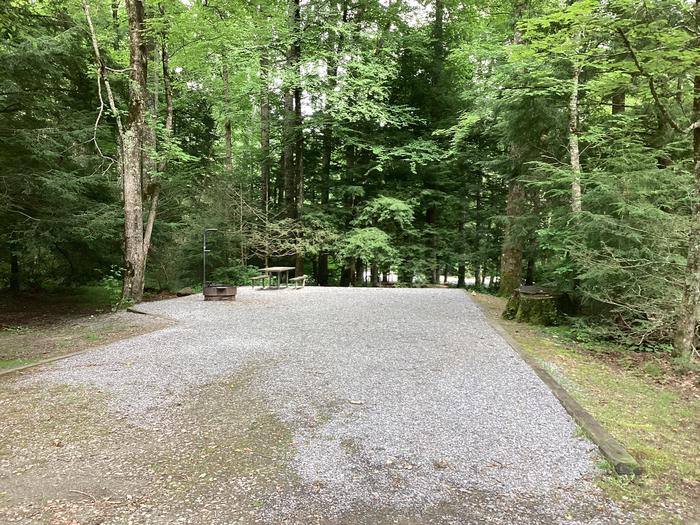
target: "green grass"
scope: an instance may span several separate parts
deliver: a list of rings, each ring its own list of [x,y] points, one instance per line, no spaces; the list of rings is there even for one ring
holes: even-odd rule
[[[661,367],[658,360],[641,361],[627,350],[597,342],[575,343],[568,335],[565,328],[549,329],[499,319],[505,301],[493,297],[475,296],[491,319],[500,323],[517,341],[525,351],[548,369],[557,371],[557,379],[639,462],[643,470],[642,476],[636,479],[610,475],[601,478],[600,487],[612,498],[633,508],[644,509],[646,523],[692,523],[700,517],[697,495],[700,491],[700,455],[698,451],[698,437],[700,433],[700,401],[684,389],[670,367]],[[670,515],[669,507],[676,510]]]
[[[0,359],[0,370],[10,369],[22,366],[33,363],[36,360],[28,359]]]

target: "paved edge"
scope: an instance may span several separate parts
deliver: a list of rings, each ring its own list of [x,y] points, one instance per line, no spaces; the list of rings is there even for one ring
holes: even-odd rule
[[[475,300],[469,299],[477,307],[491,327],[510,345],[548,387],[569,414],[597,446],[602,454],[613,467],[616,474],[621,475],[640,475],[642,471],[641,467],[629,452],[587,411],[542,367],[532,358],[525,351],[515,339],[496,321],[489,318],[485,310]]]

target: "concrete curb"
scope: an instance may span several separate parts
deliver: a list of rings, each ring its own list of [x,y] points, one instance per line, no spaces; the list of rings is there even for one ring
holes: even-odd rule
[[[533,370],[538,376],[549,388],[569,414],[597,446],[602,454],[613,467],[615,472],[619,475],[639,475],[643,472],[640,466],[619,441],[618,441],[588,412],[543,368],[531,357],[523,349],[519,344],[501,325],[489,318],[485,311],[476,301],[472,300],[489,324],[519,355]]]

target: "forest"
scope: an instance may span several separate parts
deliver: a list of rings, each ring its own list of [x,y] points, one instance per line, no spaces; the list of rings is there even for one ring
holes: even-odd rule
[[[5,0],[0,8],[0,287],[11,290],[39,290],[99,283],[118,287],[124,304],[140,301],[149,290],[173,290],[202,283],[202,231],[211,228],[209,262],[213,280],[243,285],[257,266],[284,262],[322,286],[431,286],[456,276],[456,283],[508,297],[522,284],[537,284],[571,297],[576,309],[569,323],[629,347],[665,352],[683,361],[696,359],[700,302],[700,1],[682,0],[409,0]]]

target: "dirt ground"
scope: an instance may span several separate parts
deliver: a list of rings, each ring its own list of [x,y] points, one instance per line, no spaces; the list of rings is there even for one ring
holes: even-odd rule
[[[169,325],[168,321],[121,311],[112,312],[111,307],[100,297],[69,296],[41,293],[42,294],[5,295],[0,298],[0,372],[35,362],[101,346],[116,341],[154,331]]]

